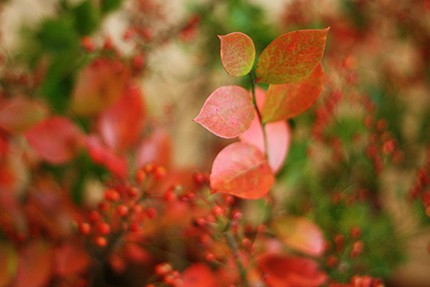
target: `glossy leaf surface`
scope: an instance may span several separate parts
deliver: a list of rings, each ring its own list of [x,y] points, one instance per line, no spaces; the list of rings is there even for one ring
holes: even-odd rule
[[[47,119],[45,121],[41,122],[29,130],[25,134],[30,145],[33,149],[40,157],[49,162],[55,164],[61,164],[66,162],[75,156],[81,144],[82,136],[81,132],[73,122],[67,118],[59,116],[55,116]]]
[[[312,105],[318,98],[322,92],[324,80],[324,75],[321,64],[318,64],[312,72],[305,78],[297,82],[279,85],[270,85],[267,94],[267,98],[262,111],[263,122],[272,122],[291,118],[305,111],[312,106]]]
[[[213,163],[210,178],[211,186],[214,191],[228,194],[247,199],[255,199],[260,198],[268,192],[274,183],[274,176],[272,170],[267,162],[264,154],[257,148],[249,144],[241,142],[236,142],[226,147],[218,154]]]
[[[282,84],[296,81],[301,79],[308,75],[321,60],[323,55],[327,35],[329,28],[324,29],[304,30],[293,31],[280,36],[271,42],[262,52],[258,60],[256,69],[257,77],[257,81],[273,84]]]
[[[244,88],[237,86],[223,86],[214,91],[205,102],[198,116],[194,120],[219,137],[228,138],[233,138],[238,136],[247,129],[249,128],[254,117],[254,109],[250,95]]]
[[[318,226],[304,217],[299,217],[286,216],[275,219],[272,226],[275,232],[282,241],[290,247],[309,255],[314,256],[320,256],[324,251],[324,243],[325,241],[322,232]]]
[[[245,34],[239,32],[235,32],[221,36],[217,36],[220,38],[221,46],[220,52],[222,64],[225,70],[229,75],[237,77],[243,76],[250,72],[254,63],[256,53],[254,44],[251,38]]]

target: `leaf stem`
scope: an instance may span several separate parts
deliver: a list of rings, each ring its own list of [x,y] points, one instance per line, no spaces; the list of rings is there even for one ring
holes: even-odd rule
[[[268,153],[269,153],[267,137],[266,128],[265,129],[266,126],[262,119],[262,115],[260,110],[259,109],[257,104],[256,91],[256,80],[254,76],[251,71],[248,75],[250,76],[251,81],[252,101],[260,123],[262,129],[263,135],[264,147],[266,159],[268,160]]]
[[[246,268],[244,266],[241,260],[238,247],[232,232],[230,224],[228,224],[227,229],[225,232],[225,236],[228,244],[233,253],[235,258],[236,266],[237,266],[241,281],[243,287],[248,287],[250,286],[248,281]]]

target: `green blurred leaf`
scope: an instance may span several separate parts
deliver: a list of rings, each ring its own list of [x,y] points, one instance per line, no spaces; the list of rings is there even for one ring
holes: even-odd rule
[[[75,7],[72,11],[74,18],[74,26],[78,33],[82,36],[88,35],[95,31],[99,24],[101,19],[100,12],[95,6],[92,1],[86,0]]]
[[[79,47],[79,38],[73,27],[72,23],[66,18],[60,18],[58,19],[52,19],[44,21],[41,26],[39,30],[36,34],[36,37],[43,51],[52,54],[60,54],[68,52],[75,49]]]
[[[102,13],[106,13],[111,12],[116,9],[122,4],[122,0],[102,0],[101,3],[101,9]]]

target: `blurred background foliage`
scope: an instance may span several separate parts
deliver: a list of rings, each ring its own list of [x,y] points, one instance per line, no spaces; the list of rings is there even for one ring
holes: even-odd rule
[[[189,162],[208,170],[215,154],[227,141],[216,140],[191,122],[202,103],[218,83],[235,82],[223,74],[219,59],[219,36],[238,30],[249,35],[256,42],[257,54],[276,36],[292,30],[331,27],[323,63],[326,74],[326,85],[322,96],[310,111],[289,122],[291,129],[291,146],[273,195],[276,200],[274,214],[288,213],[305,216],[315,221],[324,232],[328,250],[320,262],[331,277],[343,283],[355,274],[368,274],[386,279],[390,286],[406,286],[414,278],[423,286],[430,281],[427,270],[430,264],[426,250],[429,241],[430,203],[424,200],[429,190],[430,110],[430,2],[425,0],[408,1],[326,0],[308,1],[304,0],[276,1],[272,4],[261,1],[231,0],[183,1],[179,4],[139,0],[70,1],[62,0],[52,4],[50,16],[22,29],[17,38],[24,39],[11,51],[6,45],[2,47],[5,63],[35,72],[44,71],[39,83],[15,87],[3,76],[7,73],[2,69],[1,90],[9,92],[23,92],[31,98],[44,98],[55,113],[68,113],[79,71],[97,57],[116,58],[118,53],[114,50],[92,49],[87,41],[101,42],[110,29],[123,29],[120,34],[135,33],[137,40],[124,48],[125,64],[132,66],[136,60],[132,54],[144,53],[145,61],[143,71],[133,72],[142,82],[150,113],[164,117],[161,121],[171,132],[176,152],[179,165]],[[54,170],[60,178],[68,176],[67,169],[79,167],[80,174],[72,189],[75,201],[82,202],[84,181],[95,175],[101,179],[107,174],[106,168],[93,164],[84,153],[66,166],[45,166],[46,170]],[[86,132],[91,129],[91,118],[79,116],[73,118]],[[132,26],[130,32],[117,24],[104,25],[116,17]],[[3,14],[9,13],[8,6],[15,1],[8,1],[3,4]],[[239,84],[250,86],[248,79],[243,78]],[[2,34],[12,33],[3,24]],[[265,212],[261,206],[249,212]],[[162,64],[164,59],[173,59],[172,63]],[[182,15],[172,15],[177,9]],[[418,176],[424,172],[424,181]],[[179,66],[185,71],[175,71]],[[163,55],[172,52],[173,57]]]

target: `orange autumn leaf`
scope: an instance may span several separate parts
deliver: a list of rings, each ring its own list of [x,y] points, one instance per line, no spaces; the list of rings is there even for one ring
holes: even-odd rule
[[[272,122],[289,119],[305,111],[312,106],[312,105],[319,97],[323,89],[324,75],[321,64],[318,64],[312,72],[302,80],[292,83],[277,85],[270,85],[267,93],[267,97],[262,111],[263,123]]]
[[[301,79],[308,75],[321,60],[324,52],[327,35],[329,28],[324,29],[320,29],[300,30],[287,33],[280,36],[274,40],[264,49],[259,58],[256,67],[257,81],[272,84],[282,84],[296,81]]]
[[[274,184],[274,175],[265,157],[264,153],[254,146],[250,144],[242,142],[236,142],[226,147],[218,154],[213,163],[210,178],[210,183],[213,190],[217,192],[224,193],[247,199],[255,199],[260,198],[266,194]]]
[[[321,229],[314,223],[303,217],[284,216],[273,220],[272,228],[279,238],[281,240],[288,246],[296,250],[312,256],[319,256],[324,252],[325,240]]]

